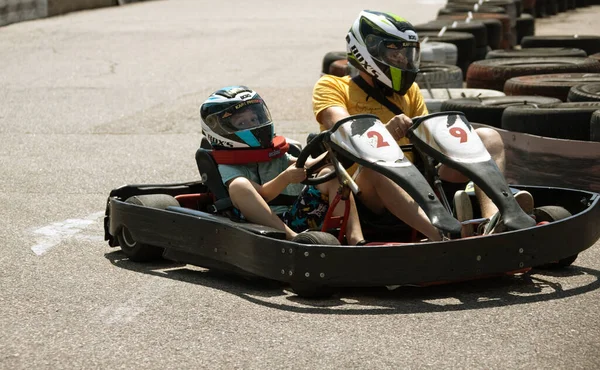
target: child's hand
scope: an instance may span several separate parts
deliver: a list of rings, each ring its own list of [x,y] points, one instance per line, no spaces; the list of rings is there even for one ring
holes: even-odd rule
[[[305,180],[306,178],[306,172],[305,168],[297,168],[295,164],[295,163],[291,165],[283,172],[283,173],[288,183],[299,183]]]

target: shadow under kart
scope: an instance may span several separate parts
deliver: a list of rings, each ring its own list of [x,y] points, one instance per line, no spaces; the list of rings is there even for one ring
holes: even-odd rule
[[[397,235],[382,232],[380,240],[365,246],[328,245],[331,239],[316,237],[310,245],[286,240],[282,231],[259,225],[231,220],[226,213],[231,204],[209,148],[199,148],[196,157],[202,180],[188,183],[153,185],[128,185],[112,190],[108,199],[105,220],[105,238],[113,248],[118,246],[133,260],[149,260],[162,257],[175,261],[288,283],[297,294],[305,296],[321,296],[331,294],[331,288],[347,286],[417,285],[422,286],[520,272],[542,265],[566,266],[572,263],[580,252],[592,246],[600,236],[600,215],[599,194],[587,191],[559,188],[514,185],[509,188],[463,114],[456,112],[444,112],[417,118],[409,136],[417,150],[468,175],[498,206],[511,232],[435,242],[417,242],[398,239]],[[298,161],[301,166],[316,145],[326,146],[338,177],[344,186],[357,191],[338,158],[346,162],[355,162],[384,174],[405,189],[425,211],[434,225],[448,235],[456,235],[462,225],[451,216],[427,181],[404,155],[382,123],[372,115],[356,115],[338,122],[332,130],[320,133],[300,154]],[[529,191],[535,199],[537,220],[524,214],[514,199],[511,188]],[[312,182],[329,180],[310,178]]]

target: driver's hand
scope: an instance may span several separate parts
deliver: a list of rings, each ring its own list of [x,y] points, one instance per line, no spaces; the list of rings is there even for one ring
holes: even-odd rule
[[[297,168],[295,163],[291,165],[283,172],[283,174],[288,182],[289,183],[300,183],[306,179],[306,169],[304,168]]]
[[[410,118],[404,114],[394,116],[385,126],[391,134],[396,141],[406,136],[406,134],[413,123],[411,118]]]

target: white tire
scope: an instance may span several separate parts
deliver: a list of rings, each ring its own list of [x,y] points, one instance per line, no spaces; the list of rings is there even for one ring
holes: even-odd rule
[[[504,93],[496,90],[468,88],[443,88],[423,89],[422,87],[421,92],[424,98],[425,103],[428,109],[429,113],[439,112],[442,104],[445,100],[459,98],[482,97],[505,96]]]
[[[421,61],[439,63],[453,65],[457,65],[457,57],[458,57],[456,45],[449,43],[433,41],[427,41],[422,43],[420,48],[421,52]]]

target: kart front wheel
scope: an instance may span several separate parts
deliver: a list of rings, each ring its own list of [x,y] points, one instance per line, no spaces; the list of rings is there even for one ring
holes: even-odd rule
[[[542,206],[534,209],[534,215],[538,224],[542,223],[546,223],[558,221],[573,216],[570,212],[564,208],[559,206]],[[571,256],[561,259],[555,262],[539,266],[537,268],[550,269],[555,269],[567,267],[571,265],[575,261],[579,254],[576,254]]]
[[[331,297],[334,293],[334,289],[330,286],[299,282],[291,283],[291,288],[298,297],[313,299],[322,299]],[[314,231],[307,231],[299,234],[291,240],[301,244],[324,245],[340,245],[340,243],[336,237],[326,232]]]
[[[130,260],[138,262],[148,262],[161,259],[164,249],[159,247],[138,242],[133,237],[127,227],[124,224],[117,236],[118,241],[122,251]],[[134,196],[129,198],[124,202],[151,208],[165,209],[170,206],[179,206],[179,202],[170,195],[162,194],[150,194]]]

